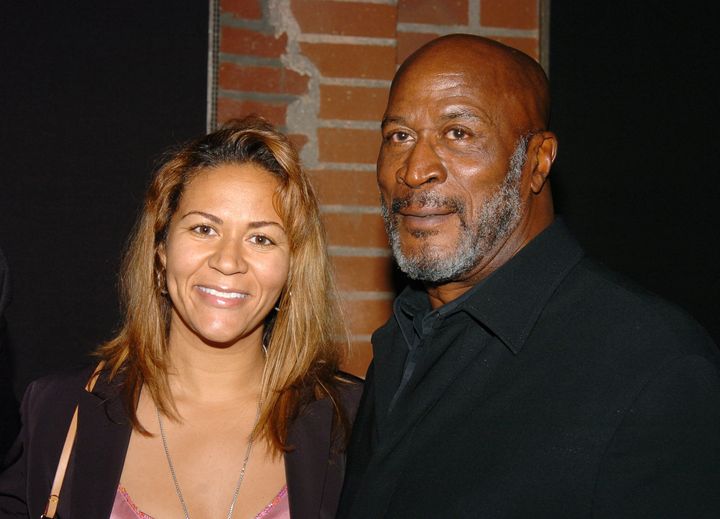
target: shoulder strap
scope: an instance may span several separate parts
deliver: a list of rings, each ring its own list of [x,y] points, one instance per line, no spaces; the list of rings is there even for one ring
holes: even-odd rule
[[[76,435],[78,422],[78,406],[76,405],[68,430],[56,471],[47,505],[40,519],[54,519],[59,502],[60,492],[63,482],[74,443]],[[85,390],[89,392],[92,391],[104,365],[104,361],[101,361],[96,368],[85,386]]]

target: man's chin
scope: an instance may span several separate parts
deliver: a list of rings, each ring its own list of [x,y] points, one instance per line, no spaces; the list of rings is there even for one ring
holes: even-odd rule
[[[426,229],[414,228],[410,229],[400,227],[398,234],[398,239],[401,249],[408,254],[414,254],[421,253],[428,248],[441,250],[453,247],[456,242],[457,238],[452,230],[445,230],[436,228],[430,229]]]
[[[420,240],[426,240],[430,238],[439,234],[439,231],[435,230],[431,231],[415,230],[406,233],[413,238]]]
[[[451,259],[447,257],[447,249],[428,247],[421,248],[406,248],[394,251],[396,261],[401,270],[412,279],[420,281],[428,281],[435,278],[438,266],[446,264]]]

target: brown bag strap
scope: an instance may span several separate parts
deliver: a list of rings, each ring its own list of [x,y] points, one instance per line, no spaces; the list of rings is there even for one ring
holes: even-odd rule
[[[59,502],[60,492],[63,482],[74,443],[76,435],[78,422],[78,406],[76,405],[68,430],[64,444],[57,467],[50,494],[45,510],[40,519],[54,519]],[[92,391],[104,365],[104,361],[101,361],[96,368],[85,386],[85,390],[89,392]]]

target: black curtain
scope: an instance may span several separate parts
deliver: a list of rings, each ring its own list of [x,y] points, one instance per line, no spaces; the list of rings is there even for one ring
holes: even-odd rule
[[[679,304],[703,324],[720,344],[720,276],[720,237],[716,204],[720,201],[718,127],[719,104],[717,62],[720,45],[709,7],[691,2],[633,2],[612,0],[600,2],[552,2],[550,70],[553,98],[552,126],[560,138],[558,159],[551,175],[557,207],[589,252],[647,288]]]
[[[24,1],[4,3],[0,24],[0,222],[0,247],[6,255],[13,287],[12,301],[6,312],[7,329],[0,356],[1,389],[8,387],[8,372],[17,398],[30,380],[49,372],[88,363],[88,352],[111,335],[118,325],[116,277],[120,256],[154,163],[164,149],[205,132],[208,2],[185,0],[161,1]],[[3,410],[13,407],[10,395],[4,395]],[[3,420],[2,437],[10,436],[8,420]]]

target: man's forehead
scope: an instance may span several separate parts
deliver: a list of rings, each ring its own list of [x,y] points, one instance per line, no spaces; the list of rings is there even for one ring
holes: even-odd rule
[[[502,103],[498,96],[503,94],[501,90],[477,77],[463,71],[445,70],[425,72],[421,69],[411,71],[396,80],[390,93],[386,113],[386,119],[404,118],[407,113],[429,112],[436,118],[453,119],[480,119],[489,120],[491,111]]]
[[[454,96],[488,100],[494,103],[496,97],[503,95],[511,88],[514,82],[510,79],[504,70],[486,65],[480,62],[464,60],[457,57],[450,59],[443,56],[420,57],[404,69],[399,71],[392,85],[389,99],[391,102],[399,98],[409,97],[414,98],[420,95],[437,99],[453,97]]]
[[[398,78],[407,75],[420,75],[431,74],[443,71],[462,75],[483,73],[492,75],[516,68],[518,64],[511,51],[508,47],[494,45],[485,40],[472,40],[468,41],[452,40],[443,40],[436,44],[431,44],[422,48],[405,61],[398,71]]]
[[[418,111],[412,107],[422,104],[424,108],[435,112],[447,110],[451,112],[451,106],[464,104],[475,109],[479,117],[484,117],[487,122],[502,125],[501,121],[519,127],[542,126],[542,115],[536,114],[539,103],[538,92],[528,83],[524,68],[505,50],[479,45],[470,49],[447,45],[437,48],[432,48],[412,58],[402,66],[393,82],[385,115],[400,115],[399,111]]]

